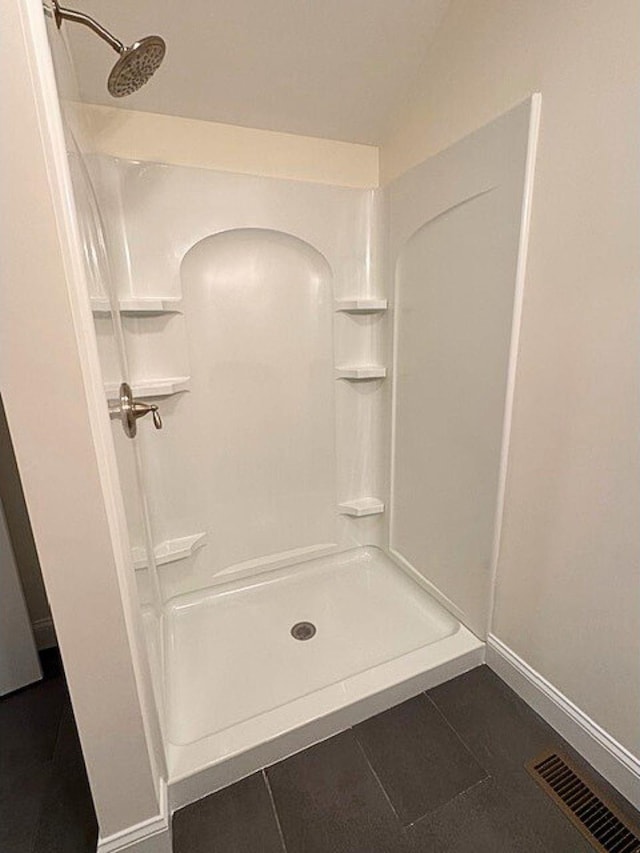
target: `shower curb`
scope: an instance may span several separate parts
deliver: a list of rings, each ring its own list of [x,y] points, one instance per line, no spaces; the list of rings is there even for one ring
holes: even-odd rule
[[[168,786],[169,808],[171,813],[292,755],[348,729],[370,717],[464,673],[482,664],[485,656],[485,644],[476,640],[477,645],[452,660],[444,661],[433,668],[408,678],[302,724],[241,752],[209,765],[186,776],[170,778]]]

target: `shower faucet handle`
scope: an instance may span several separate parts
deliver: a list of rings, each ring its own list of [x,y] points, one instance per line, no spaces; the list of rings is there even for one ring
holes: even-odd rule
[[[128,383],[124,382],[120,385],[119,394],[119,402],[111,405],[109,410],[111,417],[120,419],[127,437],[134,438],[137,432],[137,420],[150,413],[152,414],[153,422],[156,429],[162,429],[162,419],[157,405],[145,403],[134,399],[132,390]]]
[[[143,402],[133,401],[132,405],[133,415],[136,420],[150,413],[151,413],[154,425],[156,429],[162,429],[163,426],[158,406],[154,404],[147,404]]]

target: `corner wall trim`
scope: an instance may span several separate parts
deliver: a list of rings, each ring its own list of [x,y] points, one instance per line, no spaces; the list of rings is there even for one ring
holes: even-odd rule
[[[578,707],[560,691],[494,635],[490,634],[487,641],[486,662],[506,683],[563,737],[604,777],[636,807],[640,809],[640,758],[634,755]]]
[[[168,808],[167,786],[165,782],[161,780],[160,798],[160,813],[146,820],[106,837],[98,839],[97,853],[117,853],[121,851],[129,851],[129,853],[172,853],[171,829]]]

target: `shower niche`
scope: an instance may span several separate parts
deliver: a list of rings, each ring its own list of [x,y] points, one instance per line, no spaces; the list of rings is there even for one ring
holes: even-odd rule
[[[147,566],[141,541],[131,542],[143,601],[160,607],[163,619],[154,628],[172,802],[176,807],[481,662],[491,616],[492,588],[499,548],[539,102],[535,97],[378,190],[363,190],[94,156],[91,167],[104,217],[130,371],[137,396],[159,402],[164,430],[140,429],[138,441],[155,562]],[[100,329],[108,303],[104,291],[91,293],[108,398],[119,382],[117,361]],[[290,626],[309,621],[318,629],[308,643],[294,642]],[[117,452],[126,452],[124,437],[116,436]]]

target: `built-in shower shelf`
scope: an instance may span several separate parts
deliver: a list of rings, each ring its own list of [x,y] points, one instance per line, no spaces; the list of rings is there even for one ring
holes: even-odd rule
[[[190,377],[186,376],[169,378],[145,380],[137,381],[132,383],[132,390],[135,398],[144,398],[166,397],[189,390],[190,381]],[[119,387],[119,383],[108,383],[104,386],[108,400],[116,400],[118,397]]]
[[[357,499],[343,502],[338,505],[338,510],[341,514],[356,517],[362,517],[384,513],[384,503],[375,497],[364,497]]]
[[[191,556],[201,548],[207,544],[207,533],[199,533],[188,536],[167,540],[154,547],[156,565],[163,565],[184,559]],[[145,549],[141,547],[136,547],[131,550],[135,569],[147,568],[147,558]]]
[[[129,298],[125,297],[118,300],[119,310],[123,315],[134,316],[155,315],[169,313],[181,313],[181,299],[177,297],[149,297]],[[92,313],[98,315],[111,313],[110,301],[106,298],[91,298]]]
[[[335,309],[337,311],[356,314],[361,314],[378,313],[386,311],[388,303],[386,299],[376,298],[353,298],[349,299],[336,300]]]
[[[386,378],[386,367],[378,365],[348,365],[335,368],[335,373],[337,379],[344,379],[352,381],[357,381]]]

